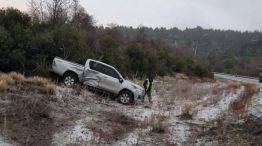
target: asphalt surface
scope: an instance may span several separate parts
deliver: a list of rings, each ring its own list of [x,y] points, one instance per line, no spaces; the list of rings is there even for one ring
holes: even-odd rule
[[[258,79],[253,79],[241,77],[232,75],[222,74],[215,73],[215,77],[217,78],[221,78],[233,80],[245,82],[250,83],[256,84],[261,86],[262,88],[262,83],[259,82]]]

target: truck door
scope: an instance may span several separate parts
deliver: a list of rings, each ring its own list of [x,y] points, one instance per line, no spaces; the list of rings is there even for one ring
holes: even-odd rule
[[[121,83],[119,81],[119,76],[117,72],[112,68],[103,64],[94,61],[90,61],[88,64],[87,68],[90,68],[85,70],[85,76],[84,74],[86,82],[85,84],[92,85],[96,85],[94,86],[102,89],[113,93],[117,93],[117,89],[118,89]]]
[[[99,86],[100,86],[105,89],[113,93],[118,93],[118,88],[119,88],[121,84],[119,80],[120,77],[119,76],[115,69],[105,65],[103,65],[103,72],[102,72],[103,74],[101,78],[101,82],[99,82]]]
[[[85,69],[83,75],[83,84],[88,85],[94,87],[99,87],[99,83],[101,79],[100,78],[101,74],[97,69],[95,65],[96,65],[94,61],[87,61],[85,65]]]

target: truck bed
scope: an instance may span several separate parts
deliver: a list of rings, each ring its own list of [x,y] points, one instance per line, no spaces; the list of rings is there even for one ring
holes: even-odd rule
[[[52,67],[51,71],[61,76],[63,76],[64,73],[68,71],[72,71],[76,72],[79,76],[81,76],[84,70],[84,65],[83,65],[76,63],[65,60],[59,57],[55,57],[53,61]]]

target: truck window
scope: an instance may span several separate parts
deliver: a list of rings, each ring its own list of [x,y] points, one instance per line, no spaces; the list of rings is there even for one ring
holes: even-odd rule
[[[105,66],[105,74],[114,78],[119,79],[119,76],[115,70],[109,67]]]
[[[119,75],[118,74],[114,69],[100,63],[92,61],[90,61],[90,69],[94,70],[107,75],[117,79],[119,79]]]

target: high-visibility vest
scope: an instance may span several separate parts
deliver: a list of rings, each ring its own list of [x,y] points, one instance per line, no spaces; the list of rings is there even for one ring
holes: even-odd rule
[[[153,82],[150,82],[149,79],[146,79],[144,83],[144,87],[147,92],[149,89],[149,87],[152,91],[153,86]],[[150,86],[151,86],[152,87],[150,87]]]

